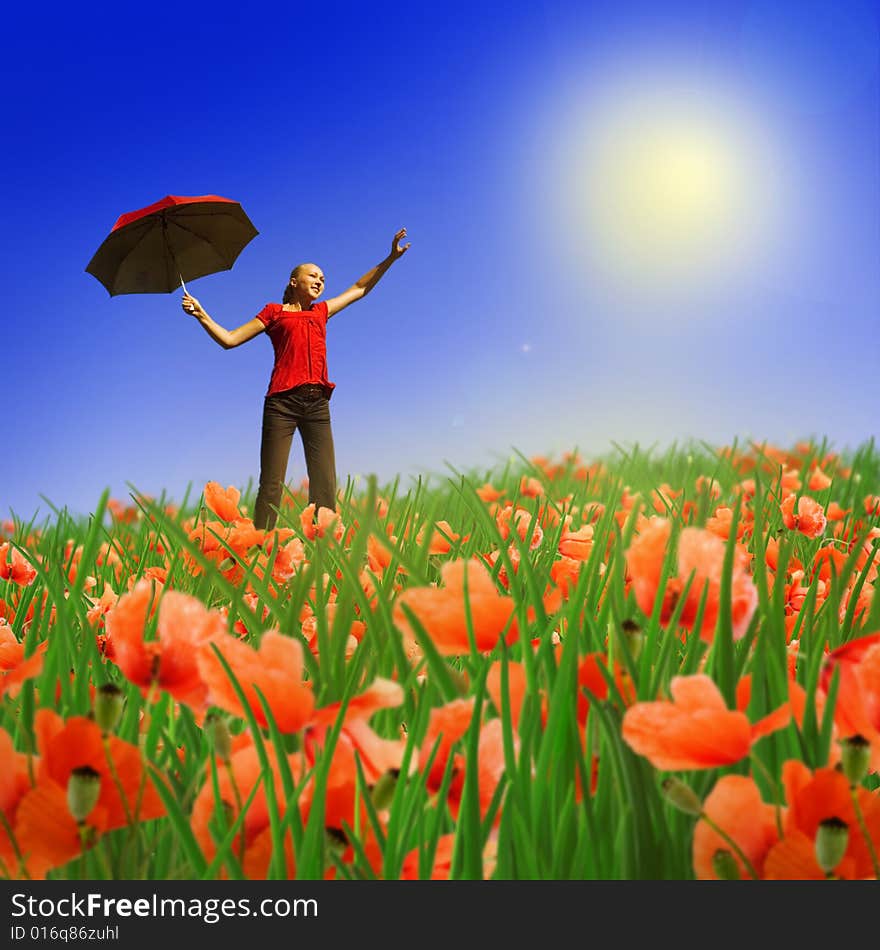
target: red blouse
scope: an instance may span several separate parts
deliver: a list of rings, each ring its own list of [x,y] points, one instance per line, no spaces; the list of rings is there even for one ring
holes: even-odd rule
[[[326,346],[326,326],[328,318],[328,307],[326,302],[322,301],[313,305],[312,309],[301,311],[286,311],[281,304],[268,303],[256,317],[265,325],[274,349],[275,361],[268,389],[267,396],[290,389],[303,384],[318,384],[323,386],[329,400],[335,385],[327,379]]]

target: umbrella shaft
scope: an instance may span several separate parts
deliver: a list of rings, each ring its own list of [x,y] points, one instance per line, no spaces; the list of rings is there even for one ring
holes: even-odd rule
[[[169,253],[170,253],[173,264],[177,269],[177,262],[170,242],[167,237],[167,232],[168,228],[167,221],[164,212],[161,217],[163,233]],[[185,283],[178,267],[178,274],[184,294],[188,294]]]

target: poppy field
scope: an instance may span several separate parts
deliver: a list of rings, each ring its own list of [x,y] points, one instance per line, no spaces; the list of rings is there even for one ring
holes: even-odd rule
[[[663,452],[620,447],[603,459],[514,457],[496,469],[386,485],[348,483],[335,511],[309,507],[304,485],[286,491],[275,530],[254,529],[252,493],[209,482],[197,498],[102,497],[88,519],[58,509],[42,523],[0,522],[0,877],[19,879],[744,879],[863,879],[880,877],[880,565],[880,455],[871,442],[843,455],[812,441],[784,449],[766,444],[686,445]]]

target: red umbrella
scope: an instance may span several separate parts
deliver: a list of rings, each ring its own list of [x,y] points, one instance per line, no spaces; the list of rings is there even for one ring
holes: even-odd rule
[[[186,293],[184,278],[189,280],[231,268],[242,250],[258,232],[238,202],[215,195],[198,196],[168,196],[147,207],[121,215],[85,269],[98,279],[112,296],[135,293],[170,293],[180,285]]]

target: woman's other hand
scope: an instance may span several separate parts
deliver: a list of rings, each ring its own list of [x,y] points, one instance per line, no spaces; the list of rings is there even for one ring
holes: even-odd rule
[[[392,261],[396,260],[402,256],[410,246],[410,242],[402,247],[398,246],[400,240],[406,236],[406,228],[402,228],[395,235],[392,242],[391,257]]]
[[[199,301],[187,293],[182,297],[182,306],[185,312],[190,315],[198,317],[204,315],[204,311]]]

